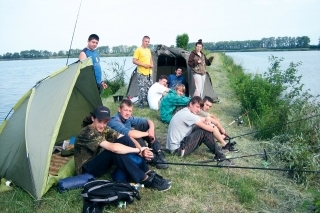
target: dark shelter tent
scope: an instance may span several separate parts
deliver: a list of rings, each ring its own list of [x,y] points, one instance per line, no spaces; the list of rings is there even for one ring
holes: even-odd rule
[[[190,53],[187,51],[180,48],[176,48],[168,47],[164,45],[158,45],[156,49],[152,51],[152,55],[154,67],[153,66],[152,77],[153,82],[157,82],[160,76],[161,75],[165,75],[169,76],[171,74],[175,74],[176,67],[181,67],[183,71],[183,75],[187,81],[186,92],[186,96],[193,96],[195,89],[195,84],[194,79],[192,75],[192,68],[188,66],[188,61]],[[126,95],[130,97],[138,97],[138,73],[136,68],[133,72],[130,79],[128,89]],[[212,98],[215,102],[219,102],[217,95],[213,89],[210,75],[206,72],[206,79],[203,92],[203,97],[208,96]]]

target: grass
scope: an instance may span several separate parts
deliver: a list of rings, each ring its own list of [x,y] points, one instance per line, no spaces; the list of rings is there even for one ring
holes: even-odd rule
[[[172,188],[165,192],[159,192],[144,188],[140,191],[142,199],[129,204],[126,209],[120,209],[116,207],[110,207],[104,212],[224,212],[228,213],[239,212],[307,212],[301,206],[304,201],[312,198],[305,188],[287,177],[287,173],[274,171],[252,170],[219,168],[171,165],[168,170],[158,170],[152,167],[161,175],[172,180]],[[0,208],[2,212],[81,212],[82,206],[81,189],[73,190],[60,194],[55,187],[51,188],[48,193],[43,196],[40,202],[35,201],[24,190],[14,186],[14,190],[0,194]],[[247,116],[244,117],[244,124],[239,126],[235,123],[229,126],[227,125],[241,114],[239,103],[232,90],[226,72],[219,61],[219,54],[216,54],[213,64],[208,69],[211,76],[214,88],[222,102],[221,104],[214,104],[212,112],[217,115],[229,135],[233,137],[254,131],[251,127]],[[236,138],[237,146],[240,150],[240,153],[229,154],[230,157],[234,156],[257,153],[261,153],[267,141],[258,141],[249,135]],[[146,117],[154,121],[156,128],[156,134],[161,143],[165,147],[167,129],[168,125],[160,122],[158,112],[147,109],[134,108],[133,115],[141,117]],[[194,163],[201,160],[212,159],[213,155],[208,152],[208,148],[203,145],[189,156],[183,158],[167,154],[166,157],[169,162],[182,163]],[[237,166],[250,166],[263,167],[264,160],[257,156],[248,158],[233,159]],[[116,112],[119,103],[114,104],[112,96],[103,101],[105,105],[109,107],[112,113]],[[281,164],[271,163],[268,167],[276,167],[281,168]],[[110,175],[105,175],[102,179],[108,179]]]

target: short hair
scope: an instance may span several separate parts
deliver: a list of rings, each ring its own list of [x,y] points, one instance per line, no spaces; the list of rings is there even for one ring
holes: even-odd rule
[[[201,106],[203,106],[203,101],[201,97],[199,96],[193,96],[190,100],[188,106],[190,106],[192,104],[193,105],[197,103]]]
[[[198,44],[202,46],[203,46],[202,39],[199,39],[198,42],[196,42],[195,46],[199,45]]]
[[[148,36],[143,36],[143,41],[145,39],[149,39],[150,41],[150,37]]]
[[[183,91],[184,94],[186,89],[185,86],[186,85],[180,84],[182,83],[177,83],[174,89],[175,89],[176,92],[178,89],[179,89]]]
[[[181,67],[176,67],[176,70],[180,69],[183,70]]]
[[[160,75],[159,80],[166,79],[167,81],[168,77],[165,75]]]
[[[91,34],[88,39],[88,41],[90,41],[94,39],[98,41],[99,41],[99,36],[95,34]]]
[[[131,100],[129,99],[122,99],[122,101],[120,103],[120,108],[123,108],[124,106],[124,105],[129,107],[133,107],[133,104]]]
[[[206,96],[203,98],[203,102],[209,101],[207,102],[213,103],[214,102],[212,98],[208,96]]]

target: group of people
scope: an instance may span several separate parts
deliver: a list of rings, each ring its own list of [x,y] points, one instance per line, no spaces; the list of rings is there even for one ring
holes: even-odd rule
[[[98,177],[109,171],[112,166],[116,167],[112,173],[112,178],[116,181],[132,181],[160,191],[171,189],[171,181],[163,177],[149,168],[148,164],[159,169],[167,169],[168,165],[160,143],[157,139],[153,121],[145,118],[132,116],[134,105],[130,99],[123,99],[120,103],[117,113],[112,118],[109,108],[102,106],[97,107],[84,119],[82,124],[83,128],[76,138],[74,150],[75,163],[77,174],[88,173]],[[139,107],[143,107],[145,102],[149,100],[149,106],[156,110],[160,107],[162,114],[161,120],[169,124],[166,145],[166,149],[172,154],[183,156],[190,154],[200,146],[203,142],[215,156],[218,161],[226,158],[224,153],[236,150],[223,140],[226,134],[224,129],[216,117],[207,112],[212,106],[213,100],[209,97],[202,98],[196,94],[191,98],[184,96],[186,82],[182,75],[182,70],[179,66],[173,76],[160,76],[159,81],[152,85],[151,73],[153,65],[150,50],[147,48],[151,39],[147,36],[143,36],[142,45],[135,51],[133,61],[138,67]],[[99,55],[95,51],[99,41],[99,37],[93,33],[88,39],[88,46],[79,54],[79,59],[82,60],[88,57],[92,57],[98,90],[100,92],[108,86],[102,81]],[[199,70],[199,76],[203,71],[202,67],[211,62],[213,58],[206,60],[203,53],[193,57],[194,68]],[[204,78],[196,78],[197,91],[201,93],[201,82]],[[221,144],[222,148],[216,144],[215,137]],[[148,92],[155,92],[149,98]],[[233,165],[232,161],[227,161],[228,165]],[[197,50],[202,48],[196,48],[195,54],[198,54]],[[151,101],[155,96],[157,101]],[[177,111],[177,106],[183,107]],[[197,46],[203,44],[198,42]],[[163,92],[168,94],[163,96]]]

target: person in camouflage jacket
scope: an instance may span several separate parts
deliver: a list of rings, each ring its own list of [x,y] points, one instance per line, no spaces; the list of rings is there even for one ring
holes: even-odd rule
[[[132,180],[137,183],[148,181],[150,182],[149,186],[152,187],[153,177],[150,181],[150,178],[155,176],[155,172],[150,170],[144,159],[138,166],[133,160],[132,160],[128,154],[133,154],[140,155],[141,158],[149,159],[153,157],[153,153],[146,147],[136,147],[136,144],[132,141],[130,137],[121,135],[121,134],[107,127],[107,123],[110,119],[110,111],[106,106],[98,106],[91,115],[85,118],[82,125],[84,127],[77,136],[74,147],[74,153],[75,165],[77,174],[89,173],[97,177],[106,173],[111,166],[115,165],[122,170],[129,174]],[[159,175],[158,179],[162,184],[162,188],[170,188],[171,185]]]

